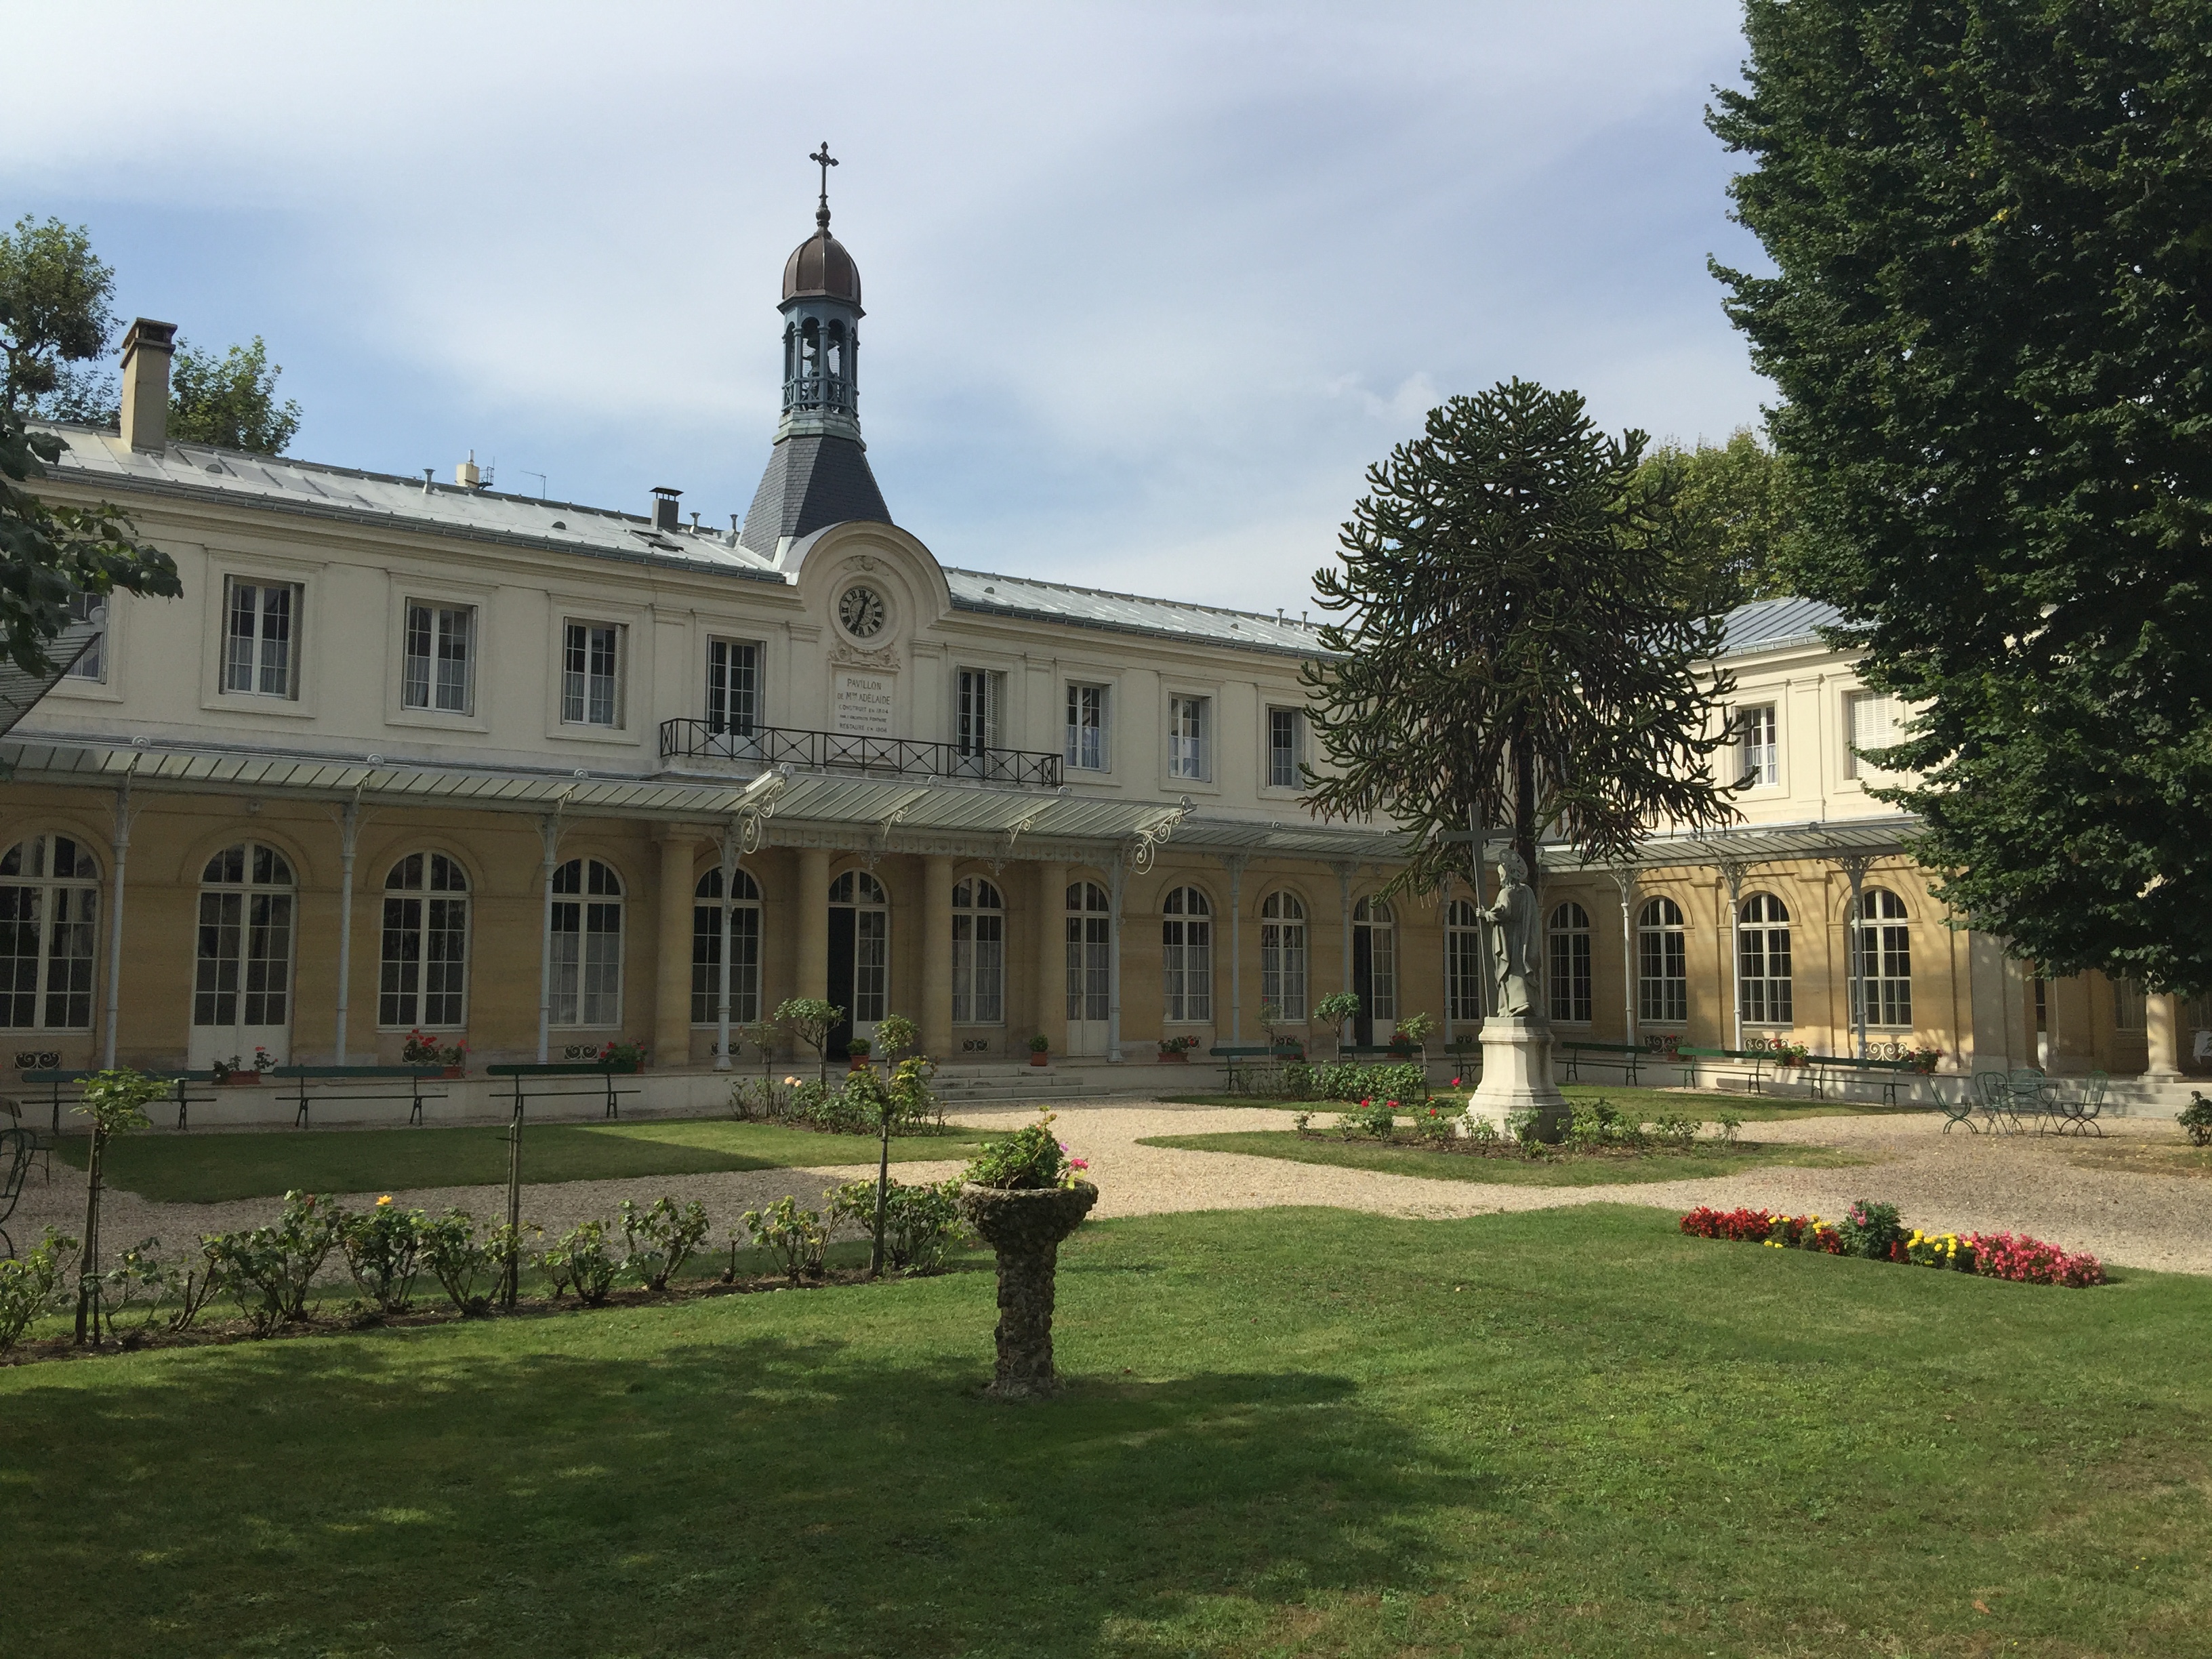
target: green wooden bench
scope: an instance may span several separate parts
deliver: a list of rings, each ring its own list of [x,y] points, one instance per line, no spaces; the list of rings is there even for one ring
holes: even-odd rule
[[[309,1084],[391,1083],[404,1080],[409,1086],[404,1096],[410,1103],[410,1126],[422,1125],[423,1100],[445,1098],[444,1091],[436,1091],[426,1096],[422,1086],[424,1080],[442,1079],[443,1067],[348,1066],[280,1066],[272,1070],[274,1078],[297,1085],[295,1127],[306,1128],[309,1123]],[[396,1099],[402,1097],[397,1091],[387,1089],[365,1092],[328,1092],[319,1088],[315,1098],[323,1101]]]
[[[97,1069],[33,1069],[19,1073],[23,1083],[41,1085],[49,1090],[52,1106],[52,1134],[58,1139],[61,1133],[61,1112],[64,1089],[76,1089],[81,1099],[82,1083],[100,1075]],[[153,1071],[147,1074],[167,1079],[175,1089],[178,1109],[177,1127],[181,1130],[188,1128],[188,1109],[191,1103],[190,1086],[201,1080],[203,1073]]]
[[[1228,1093],[1249,1092],[1254,1071],[1282,1060],[1303,1059],[1303,1048],[1295,1044],[1279,1044],[1273,1046],[1215,1046],[1208,1049],[1209,1057],[1223,1061]]]
[[[513,1090],[510,1098],[518,1114],[528,1097],[572,1095],[604,1095],[605,1117],[618,1117],[618,1097],[642,1092],[639,1088],[618,1089],[617,1079],[638,1075],[635,1066],[602,1063],[556,1063],[540,1064],[495,1064],[486,1066],[487,1075],[510,1079]],[[582,1089],[536,1086],[538,1083],[586,1077],[600,1079],[599,1087]]]
[[[1338,1044],[1336,1050],[1339,1060],[1380,1059],[1389,1062],[1419,1063],[1423,1056],[1415,1048],[1383,1044]]]
[[[1896,1105],[1899,1082],[1909,1087],[1911,1078],[1929,1074],[1923,1073],[1917,1062],[1812,1054],[1805,1058],[1811,1089],[1815,1097],[1825,1098],[1825,1089],[1831,1081],[1871,1080],[1882,1089],[1885,1104]]]
[[[1589,1056],[1589,1063],[1621,1066],[1624,1073],[1624,1084],[1633,1085],[1638,1081],[1639,1067],[1650,1052],[1638,1045],[1576,1041],[1559,1042],[1559,1047],[1567,1058],[1562,1082],[1577,1082],[1578,1065]]]
[[[1771,1050],[1741,1050],[1678,1045],[1674,1056],[1682,1062],[1685,1086],[1697,1087],[1698,1073],[1706,1062],[1715,1073],[1727,1069],[1729,1061],[1748,1069],[1750,1092],[1762,1093],[1766,1067],[1774,1063],[1776,1056]]]

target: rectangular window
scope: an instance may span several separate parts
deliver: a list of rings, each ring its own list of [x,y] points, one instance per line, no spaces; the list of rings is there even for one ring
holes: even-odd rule
[[[472,713],[475,607],[443,605],[410,599],[406,603],[402,705],[408,709],[465,714]]]
[[[1865,750],[1883,749],[1903,739],[1901,713],[1895,699],[1885,694],[1858,692],[1847,695],[1845,706],[1847,747],[1845,776],[1854,778],[1881,775],[1882,769],[1860,757]]]
[[[1772,704],[1741,708],[1736,711],[1735,728],[1740,762],[1739,782],[1750,787],[1769,787],[1779,784],[1778,744],[1777,735],[1777,709]]]
[[[564,624],[562,714],[563,723],[617,727],[621,724],[618,690],[619,626],[570,620]]]
[[[104,632],[94,640],[67,672],[68,677],[101,684],[106,682],[106,642]],[[80,592],[72,596],[68,611],[71,623],[91,622],[105,626],[107,612],[106,598]]]
[[[1300,784],[1299,766],[1304,757],[1304,721],[1302,711],[1294,708],[1270,708],[1267,711],[1267,784],[1273,787],[1296,787]]]
[[[228,693],[296,700],[298,694],[296,620],[301,589],[295,584],[250,582],[236,578],[226,578],[222,689]]]
[[[2113,981],[2115,1026],[2118,1031],[2139,1032],[2147,1030],[2145,991],[2142,982],[2121,977]]]
[[[1066,686],[1066,765],[1072,769],[1103,770],[1109,766],[1106,737],[1108,689],[1105,685],[1071,684]]]
[[[709,732],[750,738],[757,734],[759,714],[761,647],[756,642],[711,637],[708,644],[708,669],[706,718]]]
[[[1169,699],[1169,772],[1175,778],[1203,781],[1207,775],[1208,698],[1176,696]]]
[[[1006,676],[995,671],[963,668],[957,670],[955,719],[955,750],[961,775],[983,777],[990,774],[990,751],[998,747]]]

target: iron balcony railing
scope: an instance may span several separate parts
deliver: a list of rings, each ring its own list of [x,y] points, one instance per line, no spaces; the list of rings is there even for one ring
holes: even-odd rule
[[[856,773],[873,776],[963,779],[1007,785],[1057,787],[1062,781],[1061,755],[992,747],[970,749],[957,744],[763,726],[747,732],[715,728],[706,720],[683,718],[664,720],[660,726],[660,755],[664,760],[678,757],[720,759],[773,766],[787,763],[803,769]]]

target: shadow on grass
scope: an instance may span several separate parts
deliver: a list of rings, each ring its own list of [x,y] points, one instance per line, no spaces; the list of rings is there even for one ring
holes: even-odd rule
[[[1419,1582],[1431,1565],[1424,1508],[1486,1503],[1484,1476],[1443,1466],[1384,1414],[1357,1409],[1348,1378],[1296,1371],[1203,1374],[1168,1382],[1079,1377],[1058,1401],[1011,1407],[980,1397],[981,1367],[933,1357],[887,1364],[882,1346],[758,1337],[720,1346],[658,1343],[684,1333],[610,1320],[602,1354],[482,1352],[486,1345],[383,1340],[269,1345],[19,1392],[0,1439],[0,1485],[15,1514],[38,1517],[35,1542],[18,1546],[9,1623],[27,1652],[1094,1653],[1116,1618],[1174,1619],[1210,1595],[1277,1605],[1327,1588],[1367,1594]]]

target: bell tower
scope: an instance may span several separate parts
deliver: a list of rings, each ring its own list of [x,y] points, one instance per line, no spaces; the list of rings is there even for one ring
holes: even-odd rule
[[[781,408],[769,462],[740,533],[745,547],[778,559],[790,543],[833,523],[858,520],[891,522],[866,456],[857,411],[858,325],[864,314],[857,264],[831,232],[826,184],[829,169],[837,164],[825,142],[810,159],[822,173],[816,232],[793,252],[787,262],[779,309],[784,318]]]

